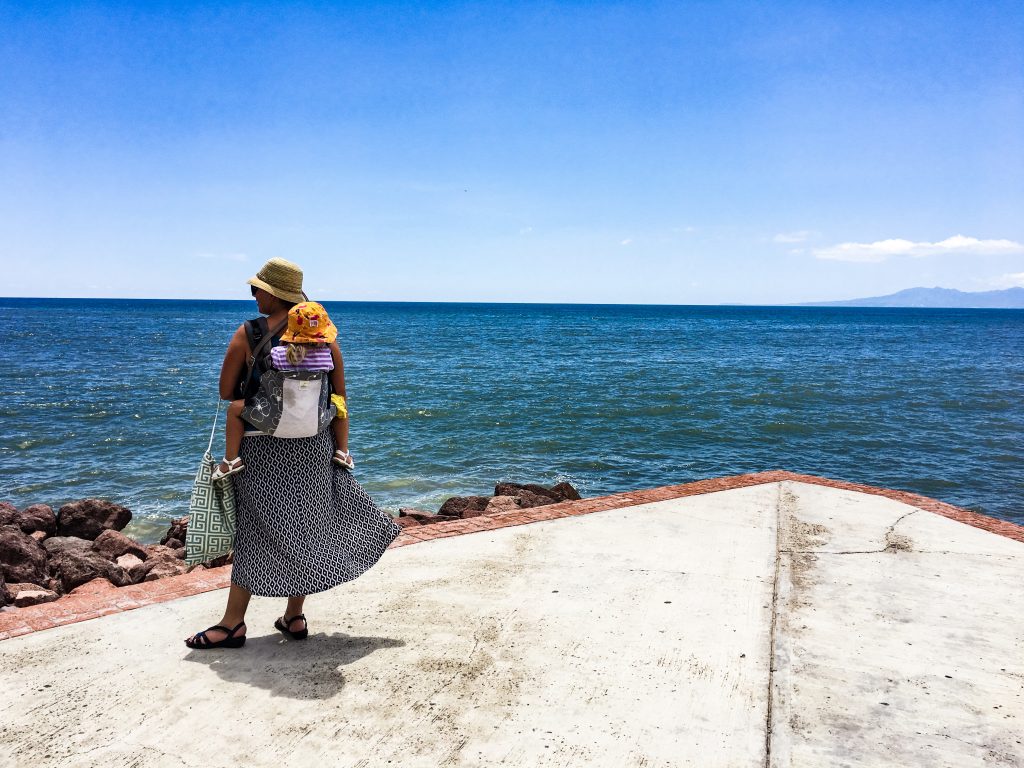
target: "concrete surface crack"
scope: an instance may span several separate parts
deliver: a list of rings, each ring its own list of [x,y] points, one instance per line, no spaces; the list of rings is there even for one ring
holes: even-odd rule
[[[917,513],[920,510],[914,509],[900,517],[886,530],[885,539],[886,544],[885,551],[893,552],[902,551],[913,551],[913,540],[908,536],[895,533],[896,527],[906,518]]]
[[[920,511],[915,509],[902,515],[887,528],[884,537],[885,545],[882,549],[862,550],[842,550],[838,551],[815,549],[779,549],[780,554],[848,555],[871,554],[877,554],[900,551],[913,551],[913,542],[911,538],[895,532],[896,527],[906,518]],[[934,554],[944,554],[938,552]]]
[[[782,555],[781,542],[783,524],[783,507],[782,484],[779,484],[776,505],[776,521],[775,556],[771,608],[771,617],[768,656],[769,667],[767,684],[765,734],[765,747],[764,768],[771,768],[772,727],[775,661],[777,627],[779,583],[781,568],[781,559]]]
[[[846,555],[869,554],[879,554],[888,551],[888,547],[883,549],[867,550],[859,550],[837,551],[811,549],[807,550],[780,550],[784,554],[802,554],[825,555]]]
[[[459,669],[452,674],[450,678],[430,694],[426,699],[428,701],[444,690],[449,686],[463,673],[463,669]],[[474,634],[474,644],[468,655],[466,656],[465,663],[467,666],[479,647],[480,639],[478,634]]]

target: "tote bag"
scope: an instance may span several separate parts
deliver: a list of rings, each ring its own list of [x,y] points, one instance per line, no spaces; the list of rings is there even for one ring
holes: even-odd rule
[[[211,453],[212,446],[220,410],[219,403],[209,444],[199,466],[192,490],[189,507],[189,519],[186,535],[186,563],[190,565],[207,562],[230,552],[233,548],[236,508],[233,484],[229,476],[216,481],[211,478],[216,462]]]

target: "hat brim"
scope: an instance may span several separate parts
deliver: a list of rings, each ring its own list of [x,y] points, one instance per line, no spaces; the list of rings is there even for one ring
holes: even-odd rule
[[[257,277],[253,277],[246,281],[249,285],[257,287],[285,301],[297,303],[307,300],[305,296],[302,292],[289,292],[275,287]]]
[[[281,341],[287,343],[322,343],[329,344],[334,342],[337,337],[337,328],[333,325],[323,333],[322,338],[313,338],[299,334],[293,334],[287,331],[280,336]]]

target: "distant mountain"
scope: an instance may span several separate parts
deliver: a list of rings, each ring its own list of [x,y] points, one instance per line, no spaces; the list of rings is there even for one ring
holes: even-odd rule
[[[978,292],[964,292],[954,289],[917,287],[900,291],[886,296],[827,302],[813,302],[801,304],[801,306],[897,307],[954,308],[1014,308],[1024,309],[1024,288],[1017,287],[1001,290]]]

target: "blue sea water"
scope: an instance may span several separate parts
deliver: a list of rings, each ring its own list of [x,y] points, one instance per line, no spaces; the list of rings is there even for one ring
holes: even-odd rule
[[[988,310],[363,303],[326,303],[340,330],[351,412],[351,442],[360,481],[384,507],[436,508],[449,495],[492,493],[494,481],[572,482],[587,496],[752,471],[783,469],[914,491],[1002,518],[1024,522],[1024,310]],[[0,499],[22,506],[39,501],[54,506],[83,497],[109,498],[134,510],[130,532],[150,541],[187,508],[189,491],[217,405],[217,377],[227,339],[242,320],[256,316],[253,302],[215,301],[0,299]]]

